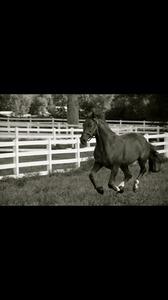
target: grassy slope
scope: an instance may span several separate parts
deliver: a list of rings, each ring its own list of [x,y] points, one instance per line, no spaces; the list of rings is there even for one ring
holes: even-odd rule
[[[56,174],[49,176],[41,177],[37,176],[32,178],[24,178],[16,180],[14,179],[8,179],[0,181],[0,205],[168,205],[168,164],[162,165],[162,171],[159,173],[145,174],[141,181],[139,190],[136,194],[132,191],[133,181],[135,177],[128,182],[124,194],[117,194],[112,190],[108,190],[108,182],[110,171],[106,169],[102,169],[98,174],[97,179],[98,184],[104,186],[105,192],[103,196],[98,194],[94,189],[89,181],[88,174],[93,162],[90,161],[78,170],[65,174]],[[134,176],[138,175],[139,170],[138,166],[134,165],[130,167],[131,171]],[[119,171],[116,182],[118,184],[123,178],[123,174]]]

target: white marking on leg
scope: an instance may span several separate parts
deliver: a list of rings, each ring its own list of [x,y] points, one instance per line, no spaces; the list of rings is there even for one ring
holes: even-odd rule
[[[124,189],[125,183],[123,180],[119,185],[118,187],[121,188],[119,187],[123,187]]]
[[[139,185],[139,180],[137,180],[139,179],[135,180],[135,188],[138,189]]]
[[[120,192],[120,188],[117,186],[115,186],[118,192],[119,190]]]

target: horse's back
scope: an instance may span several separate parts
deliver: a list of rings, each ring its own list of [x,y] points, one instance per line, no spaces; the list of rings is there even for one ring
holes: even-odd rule
[[[135,140],[146,141],[146,140],[142,134],[133,132],[129,132],[131,133],[127,133],[120,136],[121,137],[124,139],[131,139]]]
[[[136,133],[128,133],[121,136],[121,138],[125,146],[124,148],[125,150],[125,156],[130,159],[135,160],[140,158],[143,159],[147,158],[149,155],[150,149],[150,145],[147,141],[142,134]]]
[[[135,143],[139,143],[141,146],[148,147],[148,143],[149,144],[145,138],[142,134],[138,133],[131,132],[131,133],[124,134],[119,137],[125,142],[128,142],[132,144],[133,145]]]

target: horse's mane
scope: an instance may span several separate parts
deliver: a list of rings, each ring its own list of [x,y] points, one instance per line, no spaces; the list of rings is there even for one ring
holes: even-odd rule
[[[98,118],[98,123],[106,128],[107,130],[110,134],[115,134],[110,128],[108,124],[107,124],[105,120],[99,119]]]

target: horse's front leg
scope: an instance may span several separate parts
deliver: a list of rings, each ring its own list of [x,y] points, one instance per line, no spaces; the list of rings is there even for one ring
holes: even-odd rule
[[[102,167],[102,165],[100,163],[96,162],[95,162],[93,167],[89,175],[89,177],[94,187],[97,191],[98,193],[103,194],[104,192],[103,188],[102,186],[98,187],[95,180],[95,175]]]
[[[131,174],[129,169],[127,165],[121,165],[120,168],[123,172],[125,177],[124,176],[124,181],[121,182],[118,186],[120,189],[120,193],[123,193],[124,192],[125,184],[132,178],[132,174]]]
[[[114,165],[111,169],[111,173],[108,185],[108,187],[113,189],[118,192],[120,192],[120,188],[119,187],[115,185],[115,178],[118,172],[119,167],[118,165]]]

